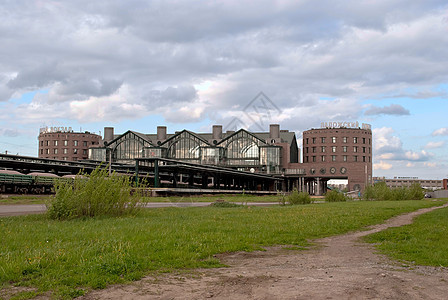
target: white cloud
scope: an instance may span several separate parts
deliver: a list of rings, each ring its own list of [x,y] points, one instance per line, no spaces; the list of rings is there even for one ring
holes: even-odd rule
[[[445,141],[441,141],[437,142],[428,142],[425,147],[425,148],[430,149],[441,148],[445,145]]]
[[[392,164],[385,162],[381,161],[378,163],[374,163],[373,166],[374,170],[389,170],[393,167]]]
[[[437,167],[437,163],[429,162],[425,162],[424,165],[426,167],[432,168],[436,168]]]
[[[414,161],[424,161],[429,159],[433,154],[428,152],[424,150],[423,150],[419,152],[410,151],[406,151],[404,154],[404,157],[409,160]]]
[[[447,136],[448,134],[448,129],[446,126],[445,128],[441,128],[436,130],[431,134],[434,136]]]

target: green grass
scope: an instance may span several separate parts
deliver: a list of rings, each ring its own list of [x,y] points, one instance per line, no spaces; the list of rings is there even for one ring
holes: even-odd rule
[[[174,208],[148,209],[135,216],[117,217],[100,217],[61,221],[50,220],[44,215],[0,218],[0,289],[0,296],[9,291],[11,286],[31,287],[16,297],[26,299],[28,294],[48,292],[56,298],[69,298],[81,295],[87,290],[105,287],[110,284],[136,280],[149,273],[201,267],[217,267],[222,265],[213,255],[217,253],[255,250],[267,245],[291,245],[300,248],[309,245],[309,240],[360,229],[368,225],[379,223],[397,214],[441,204],[433,201],[399,201],[360,202],[330,203],[293,206],[216,208],[212,207],[194,208]]]
[[[280,199],[280,195],[265,195],[261,196],[242,194],[219,194],[215,195],[195,195],[181,196],[159,197],[145,197],[144,200],[146,202],[204,202],[214,202],[218,200],[223,200],[226,202],[249,202],[247,203],[256,202],[274,202],[278,203]]]
[[[395,228],[391,228],[384,231],[367,236],[365,240],[372,243],[378,243],[376,246],[381,252],[395,259],[416,265],[439,266],[448,267],[448,208],[443,208],[421,215],[414,220],[413,224]]]
[[[0,205],[7,205],[26,204],[45,204],[47,200],[52,196],[49,195],[1,195],[0,198]]]

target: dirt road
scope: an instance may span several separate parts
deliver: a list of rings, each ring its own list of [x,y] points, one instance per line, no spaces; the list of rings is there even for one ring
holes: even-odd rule
[[[97,299],[301,299],[448,299],[448,270],[444,268],[422,267],[412,268],[401,265],[377,254],[372,246],[359,241],[359,237],[386,229],[411,223],[414,216],[437,208],[429,208],[391,219],[385,224],[374,226],[368,231],[359,232],[317,240],[317,246],[305,251],[288,250],[283,247],[273,247],[263,251],[248,253],[243,252],[219,255],[219,257],[229,268],[195,270],[186,274],[173,274],[154,277],[147,277],[130,285],[114,286],[104,290],[94,291],[81,298],[86,300]]]

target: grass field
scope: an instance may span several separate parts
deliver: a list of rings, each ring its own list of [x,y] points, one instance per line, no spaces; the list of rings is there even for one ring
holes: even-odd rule
[[[278,203],[280,199],[280,195],[266,195],[262,196],[238,194],[218,194],[214,195],[210,194],[208,195],[193,195],[181,196],[159,197],[145,197],[143,201],[150,202],[214,202],[218,200],[223,200],[227,202],[245,202],[249,203],[254,202],[274,202]]]
[[[146,209],[134,217],[81,219],[68,221],[53,221],[42,215],[0,218],[0,279],[1,295],[11,290],[12,286],[31,287],[16,294],[16,298],[25,298],[47,292],[58,298],[69,298],[81,295],[88,289],[105,288],[108,284],[125,282],[138,279],[149,273],[201,267],[219,267],[220,263],[212,254],[237,251],[251,251],[267,245],[296,245],[302,247],[308,245],[308,240],[353,231],[368,225],[379,223],[395,215],[425,207],[440,205],[441,202],[423,201],[398,201],[329,203],[294,206],[217,208],[219,207]]]
[[[376,246],[381,252],[395,259],[404,261],[407,263],[419,265],[438,266],[448,267],[448,208],[443,208],[420,216],[415,219],[413,224],[387,230],[365,237],[365,240],[372,243],[378,243]]]
[[[45,202],[49,199],[50,195],[0,195],[0,205],[5,205],[26,204],[45,204]]]
[[[227,202],[245,202],[249,203],[254,202],[279,202],[280,196],[276,195],[267,195],[261,196],[237,194],[233,195],[232,194],[228,195],[224,194],[213,195],[191,195],[181,196],[159,197],[147,197],[143,198],[143,202],[165,202],[169,203],[192,202],[214,202],[218,200],[223,200]],[[2,195],[0,198],[0,205],[31,204],[45,204],[46,202],[53,195]]]

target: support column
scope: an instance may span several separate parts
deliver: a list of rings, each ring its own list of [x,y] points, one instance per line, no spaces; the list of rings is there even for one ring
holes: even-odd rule
[[[157,158],[154,162],[154,187],[157,188],[159,187],[160,180],[159,175],[158,161]]]

